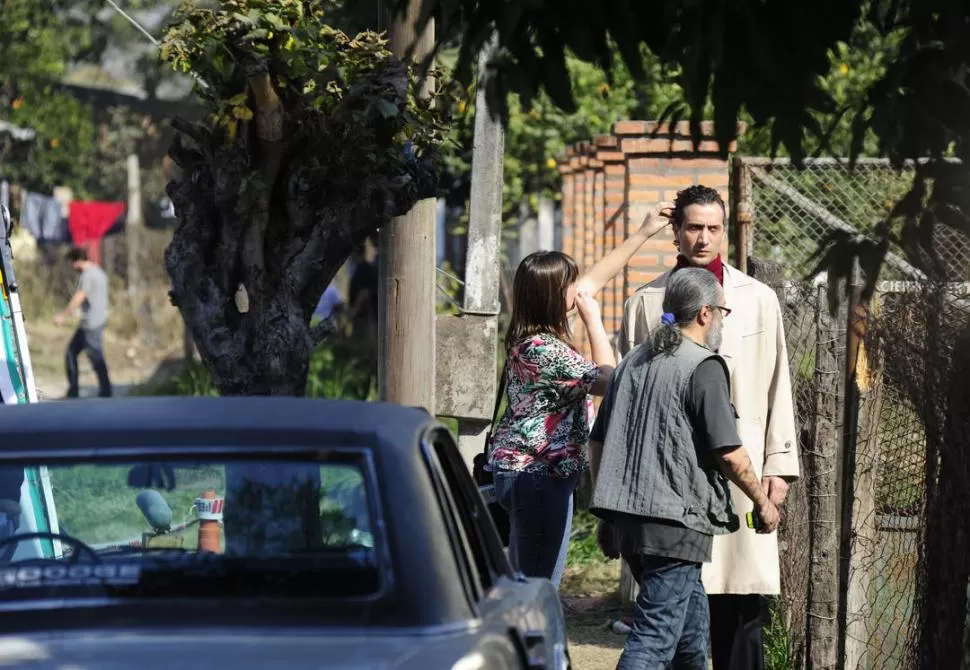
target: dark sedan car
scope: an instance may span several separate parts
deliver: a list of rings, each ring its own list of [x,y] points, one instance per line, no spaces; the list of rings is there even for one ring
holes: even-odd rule
[[[569,667],[561,604],[550,581],[523,578],[512,571],[485,506],[449,432],[423,411],[383,404],[282,398],[147,398],[65,402],[3,407],[0,420],[0,664],[32,668],[264,668],[557,669]]]

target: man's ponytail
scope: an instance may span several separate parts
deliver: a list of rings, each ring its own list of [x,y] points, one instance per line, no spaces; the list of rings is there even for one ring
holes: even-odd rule
[[[654,355],[662,355],[671,353],[679,347],[683,339],[683,336],[677,322],[676,315],[670,311],[663,314],[661,326],[655,331],[651,341],[651,350]]]

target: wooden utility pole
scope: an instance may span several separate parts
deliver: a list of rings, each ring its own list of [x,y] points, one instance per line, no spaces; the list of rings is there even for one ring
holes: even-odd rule
[[[433,197],[418,202],[407,214],[397,217],[380,231],[378,263],[379,267],[379,309],[378,378],[380,399],[403,405],[423,407],[434,414],[435,408],[435,381],[436,233],[436,203]],[[431,21],[419,36],[415,29],[421,6],[420,0],[411,0],[405,13],[396,17],[391,30],[391,47],[395,55],[402,58],[410,52],[412,61],[419,62],[432,51],[434,42],[434,25]],[[432,80],[428,77],[424,94],[431,95]]]
[[[141,232],[144,224],[141,187],[139,158],[137,154],[133,153],[128,156],[126,161],[128,194],[126,225],[127,277],[127,290],[130,298],[135,299],[140,289],[139,255]]]
[[[837,483],[842,425],[842,398],[844,366],[840,364],[840,350],[843,345],[839,325],[845,322],[844,317],[833,319],[824,308],[826,298],[825,287],[819,287],[816,299],[816,322],[817,332],[814,386],[815,406],[814,448],[806,454],[805,460],[811,530],[809,553],[809,587],[807,609],[808,625],[806,646],[807,666],[813,670],[835,670],[838,662],[839,555],[839,488]],[[845,304],[840,307],[840,316],[845,314]]]

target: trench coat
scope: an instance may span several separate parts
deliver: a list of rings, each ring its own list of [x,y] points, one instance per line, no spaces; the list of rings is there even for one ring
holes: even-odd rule
[[[789,363],[781,310],[777,296],[771,288],[725,263],[723,286],[726,306],[733,311],[724,320],[722,345],[719,351],[730,371],[731,395],[738,417],[738,432],[758,477],[775,476],[794,482],[800,473]],[[712,561],[703,565],[702,578],[708,594],[752,594],[775,595],[780,593],[780,579],[778,534],[760,535],[743,523],[744,515],[753,509],[753,503],[731,483],[732,498],[742,523],[739,532],[714,537]],[[640,289],[625,302],[622,325],[614,343],[618,360],[649,338],[661,322],[663,297],[670,270]]]

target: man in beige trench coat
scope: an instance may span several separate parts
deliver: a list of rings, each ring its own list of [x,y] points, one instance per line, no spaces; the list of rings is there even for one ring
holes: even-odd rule
[[[673,216],[674,238],[680,252],[677,266],[640,289],[625,302],[623,320],[616,347],[618,359],[649,338],[661,322],[663,297],[668,277],[682,266],[706,267],[722,281],[726,306],[732,310],[723,327],[723,342],[718,352],[729,364],[732,400],[738,415],[738,432],[771,501],[778,507],[784,502],[790,483],[799,477],[799,463],[788,357],[780,306],[774,290],[723,262],[719,254],[725,232],[726,208],[716,189],[695,185],[678,193]],[[711,562],[704,565],[702,579],[710,601],[713,670],[751,670],[763,668],[762,627],[769,621],[765,596],[780,594],[778,534],[758,534],[743,524],[737,533],[715,537]],[[753,509],[750,500],[732,484],[732,497],[740,517]]]

